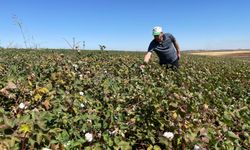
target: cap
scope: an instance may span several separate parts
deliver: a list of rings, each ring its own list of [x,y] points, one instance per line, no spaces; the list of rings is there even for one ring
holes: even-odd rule
[[[153,35],[160,35],[160,34],[163,30],[162,31],[162,27],[158,26],[157,26],[153,28]]]

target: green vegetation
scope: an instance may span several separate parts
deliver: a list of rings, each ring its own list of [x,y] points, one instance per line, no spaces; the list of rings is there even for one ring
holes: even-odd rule
[[[22,50],[0,50],[0,149],[39,149],[43,148],[56,149],[152,149],[192,149],[197,146],[209,149],[250,149],[250,61],[244,61],[239,59],[199,56],[183,55],[181,61],[181,68],[177,72],[165,69],[157,64],[157,58],[153,56],[153,61],[143,69],[139,68],[145,53],[96,51],[80,51],[47,50],[42,51]]]

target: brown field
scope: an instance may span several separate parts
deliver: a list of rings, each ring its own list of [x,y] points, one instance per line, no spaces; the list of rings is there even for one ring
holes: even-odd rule
[[[234,57],[239,57],[250,58],[250,50],[245,50],[243,51],[213,51],[197,52],[191,52],[192,55],[200,55],[213,56]]]

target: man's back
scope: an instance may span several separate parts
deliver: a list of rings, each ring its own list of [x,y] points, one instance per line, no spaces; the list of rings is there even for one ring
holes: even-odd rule
[[[149,44],[148,52],[150,52],[155,51],[159,58],[160,64],[170,64],[177,60],[177,56],[175,46],[174,48],[173,42],[175,42],[175,39],[173,35],[169,33],[165,33],[163,36],[163,41],[161,42],[157,42],[155,39],[151,41],[150,46]]]

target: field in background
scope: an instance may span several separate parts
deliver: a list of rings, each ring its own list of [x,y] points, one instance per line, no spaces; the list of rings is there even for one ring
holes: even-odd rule
[[[144,53],[126,52],[94,51],[34,50],[0,50],[0,149],[40,149],[44,148],[65,150],[72,149],[105,149],[109,150],[116,149],[146,149],[150,150],[169,149],[192,149],[196,147],[207,149],[250,149],[250,61],[241,61],[244,59],[223,57],[212,57],[183,54],[180,60],[181,67],[178,71],[166,70],[164,66],[159,66],[155,53],[149,64],[144,68],[139,67],[143,62]]]
[[[231,57],[247,58],[250,58],[250,50],[240,50],[236,51],[229,50],[225,51],[207,51],[191,52],[191,54],[196,55],[201,55],[212,56],[216,56]]]

